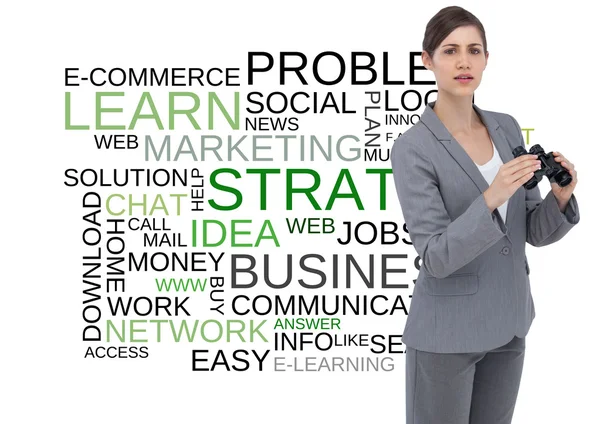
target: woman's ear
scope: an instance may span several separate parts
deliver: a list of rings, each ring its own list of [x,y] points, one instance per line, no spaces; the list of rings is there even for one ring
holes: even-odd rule
[[[426,51],[422,51],[421,57],[422,59],[423,65],[424,65],[426,69],[431,70],[431,59]]]

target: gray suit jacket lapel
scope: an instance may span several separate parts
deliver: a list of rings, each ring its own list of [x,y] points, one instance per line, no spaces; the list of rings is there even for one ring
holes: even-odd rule
[[[473,161],[455,138],[451,135],[447,129],[437,116],[433,109],[435,101],[428,104],[420,119],[433,133],[467,174],[482,193],[489,188],[489,185]],[[496,119],[491,114],[481,109],[473,103],[474,108],[484,123],[503,162],[506,163],[514,158],[509,144],[504,133]],[[515,195],[509,198],[507,209],[507,221],[510,225],[515,209]],[[507,227],[498,212],[497,216],[504,226]]]

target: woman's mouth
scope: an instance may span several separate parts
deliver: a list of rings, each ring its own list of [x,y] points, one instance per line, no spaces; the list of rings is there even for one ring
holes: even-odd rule
[[[473,78],[471,77],[455,77],[457,78],[453,78],[462,84],[467,84],[473,80]]]

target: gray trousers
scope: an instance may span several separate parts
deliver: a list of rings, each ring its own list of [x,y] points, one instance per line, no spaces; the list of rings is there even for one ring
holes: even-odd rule
[[[520,383],[524,360],[525,348],[525,339],[515,336],[508,344],[486,352],[466,353],[434,353],[417,350],[406,346],[406,424],[507,424],[511,423]]]

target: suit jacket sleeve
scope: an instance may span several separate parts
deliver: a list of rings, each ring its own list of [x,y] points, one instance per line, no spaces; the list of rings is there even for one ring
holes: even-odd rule
[[[494,220],[482,194],[480,194],[462,214],[452,221],[446,209],[438,187],[438,180],[432,164],[417,144],[404,140],[402,135],[393,145],[391,159],[396,189],[403,214],[411,240],[422,261],[422,265],[429,274],[437,278],[444,278],[466,265],[506,235]]]
[[[541,198],[539,187],[537,186],[530,190],[526,190],[527,236],[526,240],[530,244],[538,247],[548,245],[557,241],[563,237],[578,223],[580,218],[578,204],[574,194],[572,194],[569,200],[564,213],[560,211],[557,200],[551,190],[546,195],[544,199]],[[511,116],[520,138],[521,145],[526,149],[521,129],[515,118]]]

